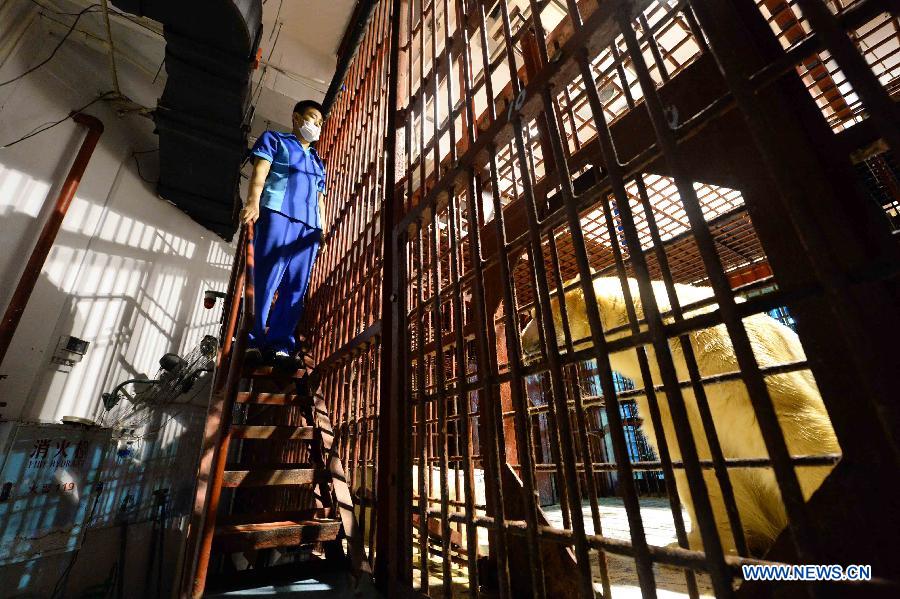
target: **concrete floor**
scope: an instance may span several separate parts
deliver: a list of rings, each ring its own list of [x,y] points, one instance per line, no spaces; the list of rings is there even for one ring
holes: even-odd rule
[[[641,498],[641,514],[648,543],[657,546],[665,546],[677,540],[672,516],[667,499]],[[607,553],[606,558],[611,590],[611,599],[642,599],[642,594],[638,585],[635,561],[628,557]],[[604,536],[631,541],[626,510],[620,498],[601,498],[599,504]],[[666,566],[654,565],[654,571],[657,595],[661,599],[689,599],[684,571]],[[468,575],[464,566],[454,562],[452,569],[452,599],[462,599],[468,596]],[[433,597],[437,599],[447,599],[441,587],[442,571],[440,557],[431,553],[429,563],[429,575]],[[711,583],[707,575],[696,574],[700,599],[712,599],[714,595]],[[595,590],[599,595],[602,591],[598,553],[591,550],[591,565]],[[558,505],[544,508],[544,512],[553,527],[563,528],[562,512]],[[586,534],[595,534],[589,502],[582,505]],[[479,529],[479,543],[482,553],[486,553],[487,535],[483,529]],[[420,577],[419,568],[414,568],[413,583],[418,585]],[[689,527],[690,520],[688,514],[683,511],[684,523]],[[415,548],[413,564],[418,564],[418,552]]]
[[[665,546],[677,542],[674,523],[668,500],[663,498],[640,498],[641,514],[648,545]],[[640,599],[642,595],[638,586],[636,566],[633,558],[607,553],[607,564],[610,581],[612,599]],[[603,535],[617,539],[630,541],[630,531],[624,505],[619,498],[599,498],[599,504]],[[657,589],[657,596],[661,599],[688,599],[684,570],[666,566],[654,565],[654,572]],[[712,599],[714,595],[710,579],[706,575],[696,574],[701,599]],[[562,512],[559,505],[543,509],[552,526],[563,528]],[[582,505],[586,534],[595,534],[589,502]],[[596,552],[592,552],[591,564],[595,589],[601,591],[599,565]],[[690,528],[690,517],[684,509],[682,513],[686,527]]]

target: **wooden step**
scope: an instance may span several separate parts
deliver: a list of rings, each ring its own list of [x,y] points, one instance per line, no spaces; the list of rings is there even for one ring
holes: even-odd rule
[[[295,371],[288,371],[277,369],[271,366],[262,366],[255,368],[244,368],[242,375],[246,378],[263,379],[269,378],[279,380],[300,379],[307,375],[312,370],[305,367],[301,367]]]
[[[317,508],[308,508],[310,509],[299,510],[260,512],[255,511],[250,513],[224,514],[217,517],[216,522],[217,526],[244,524],[255,524],[279,521],[304,521],[315,520],[319,516],[325,515],[320,513],[321,509]]]
[[[309,401],[308,398],[303,397],[293,393],[277,393],[255,392],[239,392],[236,397],[236,402],[244,404],[286,405],[299,405]]]
[[[225,552],[232,552],[315,543],[336,540],[340,533],[340,520],[322,520],[298,521],[290,520],[259,523],[217,525],[213,542],[214,549]]]
[[[316,470],[309,465],[296,465],[299,467],[276,468],[261,466],[250,469],[237,467],[226,469],[224,473],[223,486],[229,488],[313,484],[316,479]]]
[[[314,427],[304,426],[272,425],[233,425],[231,429],[232,438],[249,439],[292,440],[312,440],[314,437]]]

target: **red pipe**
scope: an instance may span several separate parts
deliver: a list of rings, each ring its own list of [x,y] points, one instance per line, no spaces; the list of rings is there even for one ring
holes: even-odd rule
[[[39,277],[47,257],[60,229],[65,216],[104,128],[101,120],[89,115],[79,113],[72,116],[74,121],[88,128],[88,132],[61,189],[53,211],[43,228],[0,324],[0,365],[2,363]]]

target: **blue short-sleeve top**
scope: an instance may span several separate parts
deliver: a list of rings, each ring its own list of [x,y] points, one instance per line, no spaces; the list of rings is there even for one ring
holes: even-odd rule
[[[258,139],[251,152],[254,156],[269,161],[271,165],[260,200],[260,205],[316,228],[322,229],[318,205],[318,194],[325,191],[326,170],[324,164],[313,147],[304,148],[293,134],[270,131],[265,131]]]

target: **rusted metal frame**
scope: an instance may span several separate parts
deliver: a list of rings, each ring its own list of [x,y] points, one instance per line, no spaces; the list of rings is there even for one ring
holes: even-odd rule
[[[682,312],[690,312],[716,303],[714,296],[704,299],[694,301],[681,306]],[[770,276],[756,281],[738,286],[733,290],[743,292],[753,290],[773,283]],[[746,212],[746,207],[742,206],[732,211],[724,213],[709,221],[711,225],[728,221],[738,215]],[[521,248],[523,252],[525,245],[522,235],[507,247],[507,251],[514,252]],[[591,274],[593,280],[606,276],[608,272],[615,270],[615,263]],[[679,234],[663,243],[663,247],[686,238],[692,234],[688,231]],[[609,336],[629,329],[630,325],[625,324],[610,328],[605,333]],[[567,293],[581,284],[576,281],[563,286],[563,288]],[[530,309],[534,302],[523,302],[519,307],[520,311]],[[663,319],[674,315],[673,311],[669,309],[661,312]],[[655,252],[655,248],[648,248],[642,252],[646,258]],[[775,290],[771,292],[781,297],[785,296],[786,292],[782,290]],[[492,267],[498,258],[494,258],[485,263]],[[579,210],[584,203],[583,198],[579,198]],[[645,320],[639,319],[637,324],[644,324]],[[601,194],[590,193],[592,196]],[[594,201],[600,201],[598,196]],[[806,291],[812,292],[812,288]],[[782,301],[789,299],[785,297]]]
[[[463,487],[466,518],[465,522],[467,565],[470,596],[474,599],[478,594],[478,578],[477,563],[478,551],[477,530],[472,520],[475,514],[474,481],[473,463],[471,459],[469,397],[458,385],[455,391],[457,416],[462,403],[461,427],[455,429],[457,437],[457,452],[462,443]],[[456,17],[456,26],[451,43],[450,24],[450,0],[444,0],[445,48],[447,63],[447,85],[448,119],[450,123],[450,161],[455,164],[457,156],[453,93],[453,58],[450,46],[459,34],[465,34],[465,30],[460,26],[462,10],[462,0],[454,0],[453,6]],[[465,382],[466,376],[465,347],[463,337],[463,324],[464,314],[460,295],[458,291],[452,297],[453,325],[456,343],[454,347],[458,382]],[[448,206],[448,230],[450,258],[450,283],[458,287],[460,283],[457,210],[455,197],[451,197]],[[454,489],[459,500],[459,460],[455,460],[457,465],[454,471]],[[460,69],[460,92],[464,84],[464,72]],[[468,131],[463,121],[463,135]],[[469,60],[468,54],[460,60]]]
[[[622,61],[624,60],[625,56],[621,55],[616,42],[609,45],[613,57],[616,71],[622,83],[622,91],[626,99],[628,106],[633,109],[635,105],[635,100],[631,92],[630,85],[628,82]],[[593,81],[593,74],[590,75]]]
[[[579,381],[578,364],[570,364],[567,369],[570,379],[569,383],[571,387],[581,450],[581,458],[587,470],[585,481],[587,487],[594,530],[598,534],[603,535],[603,529],[600,516],[596,480],[593,474],[593,459],[591,446],[587,437],[587,423]],[[561,276],[561,268],[555,238],[552,232],[549,236],[549,246],[554,280],[558,293],[558,302],[567,353],[574,353],[574,349],[565,301],[565,295],[562,291],[563,283]],[[611,597],[611,591],[605,552],[598,551],[598,565],[601,576],[601,583],[604,597]],[[566,415],[568,415],[568,400],[567,407]]]
[[[745,557],[749,554],[732,487],[725,463],[725,459],[709,406],[704,385],[690,339],[686,333],[678,337],[682,350],[703,427],[713,462],[716,466],[715,471],[738,554]],[[662,241],[652,213],[652,209],[642,175],[635,178],[640,198],[653,242],[657,260],[670,302],[670,310],[676,323],[684,322],[684,315],[676,291]],[[629,204],[619,211],[627,214],[627,218],[634,224]],[[627,234],[629,245],[635,243],[638,237],[635,229],[632,236]],[[626,229],[633,228],[626,224]]]
[[[555,345],[556,336],[547,284],[547,277],[543,257],[537,202],[533,190],[522,130],[523,122],[521,115],[515,113],[512,117],[517,157],[523,185],[536,281],[541,310],[538,314],[543,332],[542,350],[550,365],[550,377],[553,399],[557,405],[559,432],[562,443],[562,454],[568,494],[568,508],[571,512],[573,529],[575,533],[575,554],[579,572],[579,587],[583,595],[592,597],[593,593],[588,548],[584,540],[584,525],[577,476],[572,468],[575,461],[573,440],[566,402],[566,394],[561,367],[556,350],[549,347],[551,343]],[[549,124],[550,135],[554,145],[554,159],[563,179],[567,176],[565,161],[552,107],[548,105],[549,93],[545,92],[544,110]],[[543,64],[547,62],[546,49],[537,8],[532,0],[531,5],[535,21],[534,25]],[[512,49],[507,47],[510,64],[510,75],[517,97],[521,86],[516,75]],[[510,24],[506,0],[501,0],[504,32],[510,38]],[[519,420],[527,417],[527,406],[520,405]]]
[[[482,397],[480,404],[485,412],[481,416],[487,434],[488,450],[481,455],[490,474],[487,490],[498,520],[503,522],[506,503],[500,477],[501,462],[505,461],[505,435],[502,418],[498,413],[498,396],[499,388],[497,364],[491,357],[496,354],[488,348],[496,346],[497,340],[493,334],[493,318],[486,304],[483,253],[480,227],[484,218],[480,202],[476,200],[483,194],[483,180],[474,180],[474,174],[470,172],[468,190],[468,228],[470,232],[469,245],[471,267],[475,275],[473,282],[474,321],[476,333],[476,364]],[[507,557],[507,540],[502,532],[491,540],[496,547],[498,573],[501,596],[507,596],[510,591]],[[471,105],[467,105],[466,124],[471,138],[474,131],[474,115]],[[464,79],[468,94],[471,77],[468,59],[463,61]],[[512,394],[521,392],[520,381],[514,379],[511,383]],[[471,52],[466,36],[466,56],[470,58]],[[486,326],[487,335],[477,334]]]
[[[369,532],[369,539],[362,538],[364,543],[369,546],[368,559],[370,567],[374,567],[374,557],[375,547],[373,535],[375,530],[376,523],[374,510],[372,513],[372,518],[367,529],[367,505],[363,502],[364,498],[375,496],[375,489],[370,486],[377,482],[377,468],[373,468],[373,477],[370,482],[368,474],[370,466],[370,453],[369,435],[371,434],[369,409],[372,397],[376,392],[369,365],[372,350],[360,355],[361,369],[364,377],[365,383],[360,392],[362,413],[357,428],[359,439],[359,453],[357,462],[353,464],[354,471],[360,467],[362,479],[361,493],[355,493],[354,504],[360,505],[359,525],[361,530]],[[359,489],[355,483],[350,489]]]
[[[229,286],[228,301],[220,337],[222,343],[222,347],[217,365],[215,382],[213,386],[213,392],[220,392],[226,383],[232,360],[233,338],[237,326],[241,304],[238,294],[243,288],[244,278],[244,252],[238,251],[235,256]],[[236,248],[242,248],[245,244],[246,229],[242,228],[240,232]]]
[[[345,440],[346,451],[344,462],[349,470],[348,483],[351,490],[356,488],[358,477],[357,469],[360,458],[360,413],[361,409],[360,402],[363,395],[363,376],[360,365],[361,357],[355,358],[356,364],[355,391],[350,391],[348,399],[350,406],[349,412],[345,421],[347,431],[340,436]],[[351,373],[354,364],[351,360]]]
[[[809,289],[795,293],[787,293],[782,290],[775,291],[758,296],[739,304],[737,312],[741,318],[796,302],[814,295],[815,289]],[[689,317],[678,323],[663,324],[663,330],[668,338],[721,324],[721,316],[718,309],[712,311]],[[621,351],[650,341],[651,337],[649,333],[643,331],[638,335],[630,335],[607,343],[610,352]],[[573,355],[572,360],[587,360],[591,354],[589,350],[579,350]]]
[[[199,598],[204,590],[215,528],[216,515],[222,488],[229,443],[231,438],[230,425],[235,401],[242,372],[248,334],[252,328],[254,319],[254,231],[252,226],[245,226],[243,271],[244,281],[241,319],[228,370],[228,376],[224,389],[220,415],[220,424],[210,470],[211,477],[207,499],[203,506],[205,514],[199,538],[196,564],[193,570],[192,596]]]
[[[805,205],[803,184],[795,179],[795,172],[788,167],[792,162],[786,159],[784,164],[767,159],[772,156],[779,156],[780,143],[770,137],[770,129],[765,117],[767,113],[756,107],[762,99],[749,93],[743,79],[738,74],[740,59],[730,54],[718,38],[716,57],[758,144],[764,150],[763,155],[784,201],[783,205],[803,243],[810,248],[809,256],[811,267],[823,284],[830,310],[834,313],[836,324],[843,329],[842,335],[831,339],[832,343],[849,344],[847,351],[838,354],[851,356],[859,372],[857,382],[870,388],[867,393],[858,393],[858,397],[872,397],[873,410],[881,410],[882,414],[873,423],[876,428],[881,427],[895,460],[900,452],[895,432],[885,420],[886,413],[896,422],[896,414],[885,399],[894,394],[886,389],[891,384],[879,374],[893,369],[873,366],[883,361],[884,357],[870,354],[873,345],[872,332],[851,298],[859,300],[856,293],[849,293],[847,279],[859,280],[859,273],[848,274],[847,268],[859,271],[859,266],[843,266],[846,247],[840,255],[832,256],[832,245],[823,237],[827,234],[811,228]],[[852,413],[847,411],[847,418],[833,418],[833,423],[841,440],[845,456],[862,451],[866,444],[877,440],[869,433],[854,433],[850,422],[859,422],[859,406],[854,406]],[[839,402],[841,396],[832,394],[827,387],[822,389],[829,412],[850,410]],[[872,241],[886,247],[879,260],[890,260],[889,256],[896,256],[895,246],[885,238],[875,236]],[[708,18],[710,7],[704,4],[698,6]],[[862,249],[857,243],[849,248],[858,252]],[[803,334],[804,322],[798,322]],[[846,260],[860,260],[855,255]],[[890,330],[884,326],[878,332]],[[711,40],[719,32],[712,32]],[[866,297],[871,303],[872,293]]]
[[[431,54],[432,60],[431,69],[432,81],[422,81],[422,90],[427,89],[429,83],[433,84],[432,95],[432,117],[433,125],[430,146],[433,151],[434,169],[433,177],[439,180],[441,173],[440,138],[444,134],[440,129],[439,109],[440,105],[440,78],[436,71],[441,63],[437,55],[437,31],[438,25],[436,13],[437,7],[437,0],[432,0],[431,15]],[[424,161],[428,148],[424,148],[419,158]],[[437,329],[436,339],[441,337],[441,330]],[[436,211],[433,220],[436,224]],[[453,112],[451,105],[448,112]],[[435,281],[438,288],[439,288],[439,281]]]
[[[790,459],[795,466],[810,467],[828,465],[834,465],[841,460],[841,454],[823,454],[821,455],[802,455],[794,456]],[[771,461],[767,456],[757,458],[730,458],[725,461],[729,468],[771,468]],[[663,468],[660,460],[655,461],[648,461],[632,462],[633,469],[644,471],[659,471]],[[613,471],[617,468],[615,463],[602,462],[591,465],[594,472]],[[699,464],[701,468],[708,470],[714,469],[715,465],[712,460],[700,460]],[[673,469],[685,469],[685,461],[675,460],[670,463]],[[577,471],[584,472],[586,468],[585,464],[578,462],[576,466]],[[537,470],[543,470],[552,467],[552,465],[538,465]]]
[[[380,363],[380,354],[383,350],[383,346],[375,346],[367,354],[367,362],[370,366],[369,384],[370,388],[364,410],[365,423],[366,427],[364,473],[372,467],[373,475],[371,481],[363,489],[363,497],[359,497],[359,503],[363,508],[361,521],[365,522],[365,508],[372,507],[368,527],[368,535],[369,559],[373,574],[375,571],[375,561],[377,548],[376,533],[382,525],[378,517],[379,496],[384,500],[384,495],[378,495],[379,473],[380,447],[378,440],[380,423],[378,415],[378,399],[381,394],[377,371],[372,376],[371,365]]]
[[[341,281],[340,275],[343,269],[349,268],[355,261],[349,252],[338,257],[335,253],[330,256],[333,260],[328,274],[323,279],[320,285],[334,285],[336,280]],[[364,230],[364,234],[368,235],[372,233],[375,227],[375,223],[369,222]],[[331,312],[326,312],[327,316]],[[376,213],[376,217],[380,215]],[[358,239],[362,240],[362,236]]]
[[[896,106],[846,32],[841,27],[838,21],[820,0],[797,0],[797,3],[816,34],[821,37],[826,47],[867,108],[871,117],[887,139],[890,146],[894,148],[900,148],[900,130],[895,119]],[[892,14],[897,15],[896,3]]]
[[[659,72],[663,82],[667,82],[670,78],[668,70],[666,66],[655,37],[655,32],[651,30],[644,13],[641,13],[638,17],[638,22],[641,28],[645,33],[645,37],[652,56]],[[657,26],[667,21],[665,18],[657,22]]]
[[[505,231],[503,227],[502,210],[499,206],[500,194],[495,157],[491,151],[491,182],[495,205],[495,222],[498,228],[497,239],[502,249],[501,271],[505,270],[501,286],[503,290],[505,325],[510,370],[513,375],[513,404],[517,412],[514,422],[517,434],[522,478],[526,494],[526,520],[530,528],[529,555],[533,579],[533,591],[536,596],[543,597],[545,593],[543,560],[536,535],[538,523],[538,500],[535,489],[532,440],[528,430],[528,405],[521,386],[523,379],[518,377],[521,348],[516,320],[512,313],[515,307],[510,289],[514,285],[508,255],[505,250]],[[516,120],[512,122],[520,171],[525,188],[533,255],[542,255],[540,236],[535,225],[537,218],[537,203],[531,194],[530,179],[522,133],[522,115],[516,115]],[[510,18],[506,0],[499,0],[503,25],[505,49],[514,96],[518,96],[520,85],[514,57],[514,48],[510,45],[511,33]],[[537,284],[543,289],[542,310],[547,315],[551,314],[549,299],[546,293],[546,275],[543,268],[543,260],[535,261]],[[592,593],[588,560],[581,551],[577,556],[581,572],[579,579],[582,589],[589,597]],[[563,392],[561,384],[561,372],[557,369],[551,376],[554,397],[560,397]],[[545,337],[556,340],[551,317],[543,319]],[[580,512],[578,519],[583,529]],[[588,569],[586,582],[584,568]],[[577,492],[569,497],[578,498]]]
[[[447,397],[445,391],[445,357],[442,346],[439,342],[436,347],[435,364],[435,380],[437,395],[437,424],[439,471],[441,527],[442,583],[445,596],[451,596],[450,533],[450,524],[447,518],[449,506],[447,502],[449,494],[447,475],[449,464],[447,458]],[[441,284],[440,233],[438,212],[433,212],[431,216],[431,271],[435,286],[430,290],[434,298],[439,297]],[[441,336],[443,329],[443,323],[441,311],[442,306],[439,301],[432,301],[432,327],[437,338]],[[430,463],[425,463],[419,466],[428,469],[429,477],[431,476]]]
[[[650,546],[651,554],[655,562],[683,569],[691,569],[708,572],[708,563],[703,552],[673,547],[664,547]],[[595,535],[588,535],[587,540],[593,548],[601,548],[608,552],[628,557],[634,557],[634,548],[628,541]],[[730,574],[735,577],[742,577],[742,565],[781,565],[781,562],[730,556],[726,556],[726,561]],[[538,532],[542,541],[565,545],[571,544],[572,531],[541,525]],[[519,520],[508,520],[504,527],[511,535],[522,536],[527,535],[527,522]],[[490,516],[480,516],[479,525],[492,529],[499,528]],[[883,577],[880,581],[887,582]]]
[[[641,375],[644,380],[651,420],[655,433],[668,497],[676,530],[676,537],[680,546],[687,548],[688,542],[675,481],[674,472],[656,394],[657,390],[652,383],[652,377],[646,352],[642,346],[635,345]],[[617,199],[625,198],[625,207],[620,209],[620,215],[627,211],[630,218],[630,206],[603,107],[593,79],[588,58],[584,53],[579,59],[588,96],[593,113],[603,160],[608,166],[608,176],[612,184]],[[617,242],[611,242],[616,269],[623,292],[632,336],[640,333],[640,327],[627,279],[624,260]],[[643,277],[649,282],[649,274],[643,252],[638,252],[639,258],[629,254],[638,279]],[[699,595],[693,570],[685,570],[685,580],[689,596],[695,599]],[[608,201],[602,200],[603,210],[610,235],[615,229]],[[629,246],[633,245],[637,235],[631,218],[628,223],[623,222]],[[617,399],[623,399],[626,393],[620,393]],[[644,309],[645,318],[652,318]]]
[[[732,55],[734,40],[742,40],[748,25],[754,25],[759,13],[746,12],[741,16],[718,12],[724,7],[697,2],[697,18],[715,19],[717,29],[710,32],[710,41],[721,68],[746,119],[753,139],[760,149],[769,176],[777,183],[777,198],[796,235],[808,250],[806,271],[793,268],[794,256],[772,253],[773,269],[801,280],[811,275],[823,283],[823,299],[818,305],[809,303],[798,305],[798,330],[803,340],[812,340],[811,348],[828,347],[829,352],[811,351],[812,368],[842,447],[845,463],[887,463],[897,466],[896,412],[892,412],[894,390],[884,373],[897,370],[892,356],[874,348],[883,348],[897,327],[890,304],[891,286],[886,278],[879,286],[859,279],[861,273],[871,272],[872,266],[896,256],[896,247],[879,226],[867,232],[840,220],[847,197],[831,197],[829,186],[816,184],[820,180],[840,186],[840,180],[827,171],[827,156],[817,155],[813,144],[829,143],[831,138],[811,106],[790,107],[776,94],[780,92],[798,99],[805,91],[796,80],[785,80],[778,89],[755,95],[748,91],[741,72],[751,71],[764,56]],[[772,137],[771,115],[781,115],[782,123],[801,115],[807,130]],[[756,39],[767,44],[767,60],[781,51],[761,22],[756,30]],[[856,201],[854,215],[858,223],[875,223],[866,205]],[[815,216],[821,211],[835,216],[816,227]],[[812,207],[806,193],[825,192]],[[784,232],[769,231],[769,240],[772,245]],[[864,550],[865,539],[859,539],[855,548]],[[797,147],[809,148],[808,153],[796,154]],[[870,555],[878,555],[874,545],[869,546]],[[737,19],[743,21],[740,27],[733,27]],[[868,316],[879,314],[877,323]]]
[[[599,47],[610,43],[607,39],[612,31],[612,22],[613,8],[623,6],[628,10],[634,12],[649,4],[653,0],[617,0],[607,4],[590,15],[582,29],[571,36],[559,50],[557,59],[552,68],[544,68],[526,87],[525,100],[519,112],[524,118],[532,118],[539,110],[539,96],[536,92],[551,83],[557,84],[571,80],[575,76],[569,60],[579,48],[587,46],[591,48]],[[450,187],[457,187],[463,176],[464,171],[476,167],[476,158],[481,158],[488,152],[488,146],[499,147],[512,139],[512,129],[507,119],[497,119],[476,139],[474,144],[460,157],[455,168],[450,169],[446,176],[426,193],[423,201],[407,210],[400,223],[401,227],[410,227],[433,199],[445,194]]]
[[[399,95],[402,81],[400,43],[404,0],[392,0],[390,14],[390,37],[384,146],[386,157],[383,192],[384,196],[380,218],[383,281],[380,302],[380,321],[382,327],[376,431],[377,472],[376,495],[379,500],[373,513],[377,525],[375,543],[375,578],[380,589],[392,596],[401,585],[411,587],[409,561],[412,549],[408,498],[411,494],[411,463],[408,439],[410,412],[407,399],[408,391],[405,313],[408,295],[406,242],[394,234],[394,226],[401,209],[395,189]],[[384,358],[393,358],[400,367],[398,373]]]
[[[620,25],[634,65],[663,155],[674,177],[685,211],[689,218],[702,257],[740,368],[744,375],[744,382],[768,450],[773,459],[773,467],[800,557],[812,563],[818,551],[816,536],[808,516],[797,476],[789,461],[790,455],[765,382],[754,357],[747,332],[737,312],[734,299],[723,270],[693,187],[686,177],[677,152],[677,144],[664,114],[662,104],[642,57],[636,37],[627,18],[620,15]],[[811,588],[814,595],[819,594]]]
[[[419,95],[423,89],[429,86],[433,83],[433,79],[440,79],[441,75],[449,76],[450,71],[446,65],[453,60],[454,54],[458,53],[457,45],[458,39],[455,33],[451,36],[448,36],[448,42],[443,50],[434,59],[435,63],[432,69],[424,78],[421,82],[421,87],[409,98],[413,101],[417,100]]]
[[[423,194],[426,188],[426,161],[424,157],[426,150],[425,135],[426,119],[425,114],[427,107],[427,95],[425,91],[427,89],[422,82],[424,82],[425,35],[423,26],[419,31],[419,93],[417,98],[419,106],[419,149],[418,153],[419,187]],[[421,8],[420,21],[424,23],[425,13],[424,1]],[[414,117],[410,124],[411,126],[414,121]],[[412,106],[412,98],[409,105]],[[419,226],[421,226],[421,221],[418,222]]]
[[[843,122],[853,114],[845,97],[839,90],[836,82],[818,53],[804,56],[800,62],[813,82],[808,88],[809,92],[818,100],[823,97],[825,105],[821,110],[828,109],[833,113],[829,118],[833,118],[835,123]],[[762,0],[762,4],[758,9],[764,7],[773,13],[771,21],[781,32],[786,40],[792,43],[803,36],[804,32],[794,6],[782,0]],[[813,93],[815,88],[819,90],[818,94]]]
[[[448,114],[447,118],[449,131],[449,156],[451,164],[456,162],[457,147],[455,117],[458,112],[454,101],[453,86],[453,54],[451,51],[451,47],[456,45],[456,41],[461,31],[457,23],[452,36],[450,32],[450,4],[449,0],[444,0],[443,4],[444,8],[444,53],[446,61],[447,112]]]
[[[469,402],[469,393],[463,389],[462,383],[466,382],[467,366],[465,356],[465,346],[463,338],[463,323],[464,315],[460,293],[456,293],[452,299],[454,332],[456,341],[455,349],[457,385],[454,390],[457,400],[457,415],[460,425],[458,433],[462,447],[464,513],[465,517],[467,560],[470,596],[474,599],[478,593],[477,557],[478,551],[477,530],[473,520],[476,513],[474,490],[474,465],[471,455],[471,428]],[[458,235],[456,199],[451,197],[448,207],[450,252],[450,281],[458,282],[460,277]],[[458,491],[459,476],[455,475],[454,483]]]
[[[640,512],[633,476],[628,465],[628,456],[615,388],[605,346],[605,342],[593,287],[583,234],[571,184],[571,179],[564,153],[556,118],[556,109],[548,88],[541,93],[552,146],[561,181],[560,190],[564,203],[588,313],[589,323],[595,346],[603,355],[597,357],[598,367],[603,360],[601,382],[608,405],[607,410],[613,444],[623,481],[622,488],[633,541],[637,547],[636,563],[640,587],[645,597],[656,597],[655,584]],[[574,471],[574,452],[571,446],[571,432],[568,420],[560,422],[564,427],[561,431],[568,443],[565,449],[568,470],[572,471],[567,477],[574,483],[571,495],[580,512],[580,496]],[[587,547],[577,538],[584,535],[583,520],[573,512],[576,537],[576,553],[579,563],[587,563]],[[534,264],[538,277],[538,295],[542,304],[549,307],[550,299],[547,291],[543,260]],[[536,211],[527,210],[533,243],[540,247],[540,239]],[[547,52],[540,20],[536,17],[534,21],[542,61],[547,64]],[[558,355],[544,347],[544,353],[550,364],[551,375],[560,369]],[[545,319],[541,324],[548,339],[556,340],[552,319]],[[526,175],[524,179],[526,202],[533,202],[531,183]],[[565,399],[554,390],[554,400],[559,403],[558,411],[566,411]],[[515,139],[521,155],[521,133]]]
[[[563,411],[560,415],[557,411],[555,402],[551,401],[547,405],[547,419],[549,439],[550,457],[555,467],[558,483],[559,503],[567,508],[562,510],[563,522],[563,528],[570,528],[572,524],[572,514],[569,509],[573,505],[569,503],[568,488],[564,483],[567,475],[565,471],[562,455],[558,418],[568,418],[568,411]],[[534,306],[536,319],[541,323],[546,318],[553,318],[553,316],[544,312],[537,301]],[[552,394],[552,387],[547,389],[546,371],[539,375],[542,395]],[[538,333],[542,347],[556,347],[556,338],[549,342],[544,336],[543,331],[539,328]],[[527,256],[532,264],[538,260],[544,260],[544,255],[536,256],[529,245],[527,249]],[[580,513],[581,504],[579,500],[578,505],[578,512]],[[531,413],[530,407],[527,411],[530,417]],[[536,283],[533,275],[530,280]],[[529,426],[533,426],[529,421]]]
[[[481,237],[483,215],[479,209],[482,187],[480,180],[476,182],[474,173],[467,174],[467,208],[470,266],[474,274],[472,283],[473,313],[476,336],[476,380],[479,386],[475,390],[479,396],[479,419],[486,434],[487,449],[479,442],[483,467],[489,475],[486,479],[486,489],[489,507],[493,507],[495,520],[502,524],[505,520],[505,505],[503,488],[501,482],[501,458],[505,453],[505,437],[499,399],[499,386],[494,381],[497,374],[496,364],[491,359],[490,343],[496,344],[496,339],[490,334],[492,319],[485,306],[483,255]],[[500,598],[510,597],[510,575],[508,563],[508,541],[505,529],[490,536],[491,552],[495,554],[495,559]],[[471,49],[468,29],[462,34],[463,50],[460,57],[465,98],[472,97]],[[486,70],[489,63],[486,34],[487,28],[483,2],[477,2],[475,12],[480,23],[483,58]],[[475,140],[476,123],[473,102],[465,102],[464,126],[471,145]],[[485,85],[488,95],[488,113],[494,115],[490,75],[488,71]],[[521,392],[521,379],[515,379],[510,384],[513,395]],[[532,537],[526,542],[532,554],[536,554],[537,546]],[[508,295],[511,282],[507,268],[503,275]],[[470,413],[469,391],[465,391],[465,413]],[[537,570],[532,568],[532,579],[543,582]],[[465,388],[465,378],[457,385],[462,392]],[[492,184],[496,190],[496,177],[492,174]],[[511,330],[507,327],[506,334],[509,343]],[[464,0],[457,0],[460,11]],[[499,196],[495,196],[495,206],[499,201]],[[466,21],[467,27],[471,27],[471,21]]]
[[[567,485],[562,482],[566,480],[562,455],[558,418],[569,418],[568,413],[557,414],[555,401],[548,402],[547,418],[551,459],[556,466],[559,496],[559,504],[570,507]],[[523,37],[526,75],[530,77],[541,67],[541,60],[534,32]],[[538,143],[544,157],[545,174],[550,177],[556,170],[551,151],[546,140],[549,135],[546,123],[538,119]],[[563,528],[571,528],[572,518],[581,516],[580,501],[577,510],[562,509]],[[532,149],[530,126],[526,143],[530,173],[536,172],[534,156]],[[545,259],[542,252],[539,257],[533,253],[527,233],[524,242],[528,257],[532,262]],[[553,317],[541,312],[541,306],[535,301],[534,306],[538,320]],[[550,393],[546,388],[546,378],[541,376],[542,394]],[[538,332],[542,344],[546,343],[545,347],[551,347],[543,337],[543,330],[539,327]],[[543,202],[539,208],[539,215],[544,216],[547,208]],[[567,320],[564,320],[564,330],[568,331]],[[553,236],[552,230],[549,236],[552,242]],[[521,173],[524,178],[528,173]]]
[[[481,331],[481,326],[490,326],[493,320],[485,305],[483,255],[476,197],[480,198],[485,183],[479,178],[477,185],[471,172],[468,193],[468,219],[470,262],[476,274],[473,287],[477,344],[476,348],[478,379],[483,386],[483,399],[480,404],[485,410],[479,417],[487,422],[483,428],[488,432],[488,452],[482,451],[483,460],[490,475],[485,481],[494,511],[493,518],[502,525],[505,520],[505,508],[504,491],[501,482],[501,455],[505,454],[505,438],[502,413],[499,400],[498,365],[492,361],[488,364],[490,354],[486,337]],[[504,328],[511,379],[509,383],[514,405],[522,407],[524,403],[517,334],[513,312],[513,284],[507,255],[502,252],[500,264],[504,304]],[[501,529],[492,539],[495,545],[500,597],[511,597],[511,584],[508,557],[509,540],[505,529]],[[527,442],[518,443],[520,465],[529,466],[522,476],[526,491],[526,501],[529,505],[527,521],[537,524],[531,445]],[[536,535],[532,534],[526,537],[532,583],[536,596],[543,596],[543,568]],[[490,164],[490,183],[495,209],[499,206],[499,194],[494,157],[491,153]],[[503,213],[495,213],[494,219],[499,240],[503,235]],[[524,432],[521,412],[516,421],[517,437],[530,439]],[[470,78],[467,59],[464,63],[467,86]],[[473,128],[472,114],[468,114],[468,127]]]
[[[730,480],[725,464],[725,459],[709,406],[708,399],[690,339],[686,333],[677,337],[681,346],[705,435],[713,461],[716,465],[715,472],[738,554],[746,557],[749,554]],[[676,323],[684,322],[684,314],[677,296],[668,262],[654,217],[642,176],[638,176],[636,180],[639,194],[653,242],[657,260],[670,302],[670,311]],[[639,242],[630,206],[627,202],[624,207],[620,207],[620,212],[632,225],[625,225],[629,245]],[[633,235],[629,235],[629,229],[633,229]]]
[[[581,149],[582,143],[580,142],[578,134],[580,130],[577,123],[575,112],[573,108],[573,101],[567,84],[564,90],[566,101],[566,112],[571,124],[572,132],[572,139],[574,143],[576,152]]]
[[[426,382],[425,356],[423,349],[425,336],[423,318],[415,318],[417,355],[416,369],[417,418],[416,431],[418,442],[418,482],[419,542],[420,592],[426,595],[430,594],[430,579],[428,567],[428,536],[427,523],[428,493],[426,489],[426,469],[430,479],[430,470],[427,457],[427,428],[426,419],[427,404],[425,400]],[[422,229],[420,225],[415,241],[416,271],[416,294],[417,304],[421,304],[425,296],[423,285],[424,255],[422,244]]]

